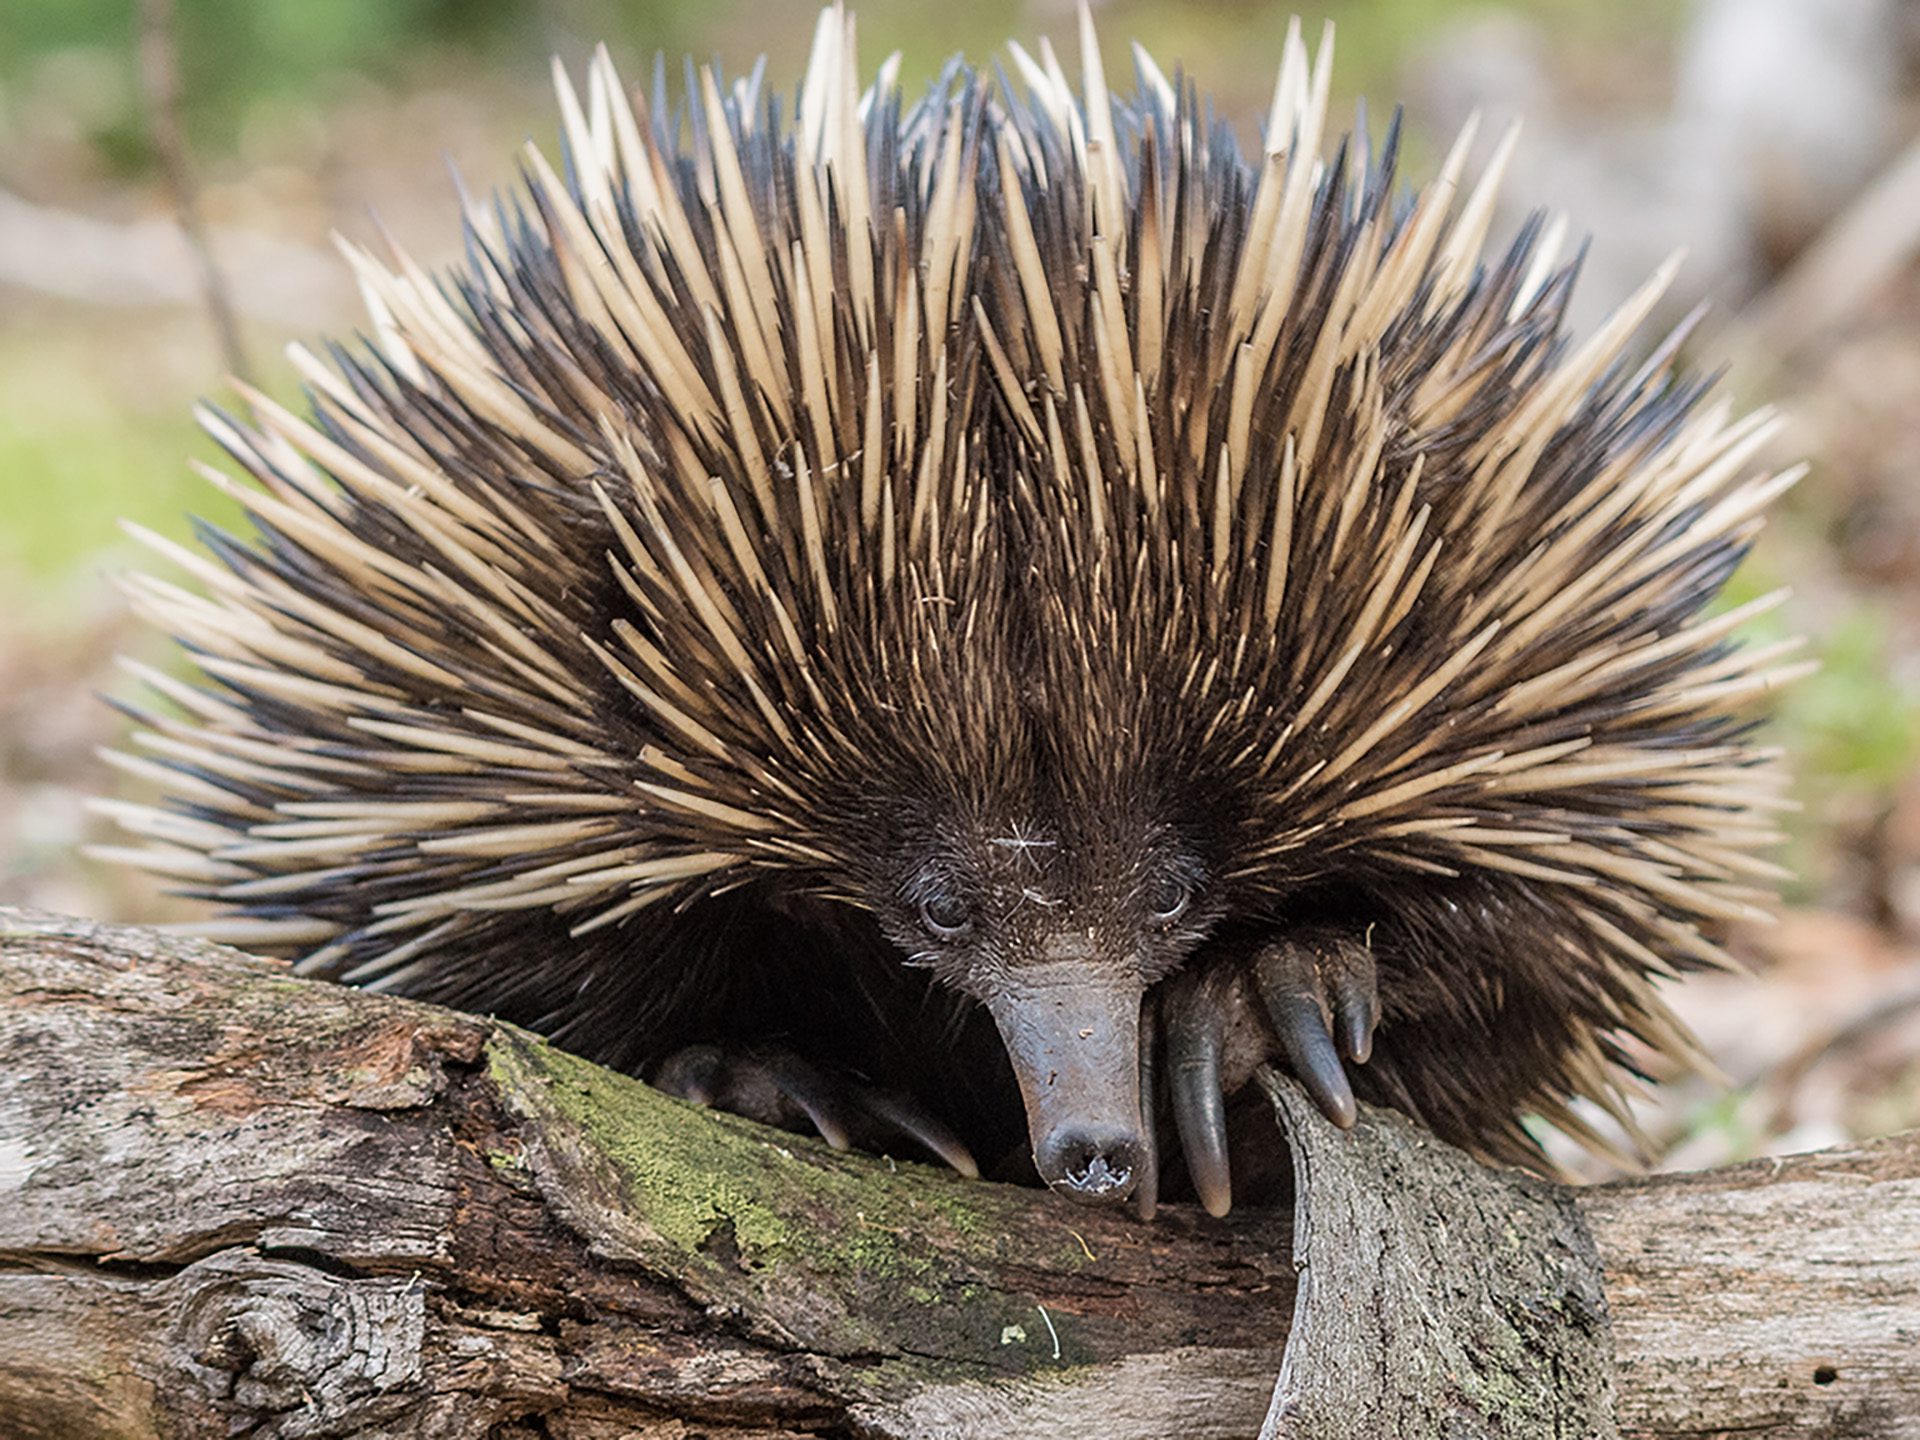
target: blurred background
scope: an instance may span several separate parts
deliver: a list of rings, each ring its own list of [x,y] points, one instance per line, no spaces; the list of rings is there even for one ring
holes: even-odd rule
[[[1674,996],[1732,1082],[1676,1084],[1645,1110],[1672,1167],[1809,1147],[1920,1123],[1920,0],[1324,0],[1302,13],[1309,35],[1337,23],[1336,116],[1408,109],[1408,176],[1423,179],[1468,113],[1527,122],[1506,190],[1513,208],[1550,207],[1593,238],[1578,315],[1588,325],[1677,247],[1691,255],[1666,319],[1708,299],[1713,312],[1692,348],[1745,406],[1778,399],[1792,419],[1776,459],[1814,462],[1735,585],[1738,600],[1791,584],[1796,598],[1768,627],[1810,635],[1824,669],[1783,701],[1772,735],[1789,756],[1800,804],[1785,857],[1797,874],[1782,923],[1741,938],[1758,978],[1701,977]],[[95,755],[122,727],[99,694],[131,694],[115,654],[172,664],[167,646],[129,624],[112,580],[139,558],[116,526],[123,516],[175,537],[230,511],[186,462],[216,457],[189,417],[197,398],[231,401],[222,377],[237,371],[281,398],[297,394],[281,351],[288,339],[352,334],[359,308],[329,234],[374,242],[383,228],[429,266],[458,258],[454,169],[475,193],[511,184],[524,138],[557,153],[547,56],[575,67],[604,39],[630,81],[649,80],[653,55],[710,57],[739,72],[764,53],[777,88],[791,92],[817,10],[809,0],[10,0],[0,10],[0,900],[119,920],[178,917],[181,903],[76,854],[102,831],[85,798],[119,783]],[[1110,0],[1095,7],[1116,81],[1131,38],[1194,76],[1251,141],[1294,5],[1256,0]],[[899,49],[908,86],[923,84],[953,52],[986,62],[1008,37],[1052,36],[1072,72],[1074,17],[1067,0],[868,0],[858,11],[866,66]]]

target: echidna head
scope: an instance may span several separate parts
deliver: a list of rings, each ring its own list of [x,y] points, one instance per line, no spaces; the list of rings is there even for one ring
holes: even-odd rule
[[[1147,991],[1182,965],[1226,912],[1211,829],[1146,774],[1092,774],[1041,744],[1028,764],[1012,768],[1023,782],[943,801],[920,792],[899,810],[914,819],[876,852],[890,859],[863,882],[865,903],[909,963],[929,966],[948,986],[980,1002],[996,1022],[1025,1103],[1034,1163],[1045,1182],[1077,1200],[1118,1201],[1131,1193],[1145,1157],[1141,1100],[1141,1009]],[[1040,717],[1041,733],[1061,734]]]

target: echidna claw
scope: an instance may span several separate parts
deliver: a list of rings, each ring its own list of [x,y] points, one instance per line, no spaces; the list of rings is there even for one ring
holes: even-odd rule
[[[709,1045],[686,1046],[670,1056],[661,1065],[651,1081],[654,1088],[702,1107],[711,1107],[716,1103],[725,1080],[726,1058],[720,1047]]]
[[[1225,1216],[1231,1209],[1232,1197],[1222,1073],[1222,1060],[1233,976],[1221,967],[1168,987],[1163,1000],[1167,1066],[1174,1119],[1194,1191],[1210,1215]]]
[[[1159,1193],[1158,1137],[1156,1130],[1157,1085],[1159,1068],[1157,1010],[1154,999],[1149,997],[1143,1009],[1140,1033],[1139,1085],[1141,1101],[1141,1160],[1132,1201],[1135,1212],[1142,1221],[1150,1221],[1155,1217]]]
[[[1164,1072],[1165,1087],[1194,1193],[1211,1215],[1225,1216],[1233,1203],[1224,1095],[1241,1084],[1259,1063],[1277,1051],[1328,1119],[1343,1129],[1355,1125],[1359,1108],[1346,1066],[1368,1061],[1379,1014],[1376,967],[1369,947],[1341,934],[1308,934],[1274,939],[1249,950],[1228,951],[1176,974],[1150,995],[1141,1033],[1142,1114],[1150,1119],[1156,1100],[1157,1072]],[[1158,1199],[1157,1174],[1141,1179],[1134,1201],[1141,1218],[1151,1218]],[[1147,1151],[1158,1158],[1150,1131]]]
[[[1370,1059],[1377,1016],[1378,1000],[1369,975],[1367,984],[1363,986],[1353,977],[1345,977],[1346,983],[1336,984],[1334,1010],[1339,1029],[1338,1038],[1342,1054],[1354,1063],[1363,1064]]]
[[[851,1148],[852,1117],[847,1113],[843,1088],[832,1081],[815,1066],[794,1053],[781,1049],[759,1049],[742,1058],[744,1063],[763,1067],[767,1076],[782,1094],[803,1110],[820,1137],[834,1150],[844,1151]]]
[[[1342,1060],[1363,1064],[1369,1058],[1378,1014],[1377,976],[1371,949],[1346,937],[1279,940],[1261,950],[1251,968],[1252,977],[1291,1069],[1325,1115],[1340,1128],[1350,1128],[1357,1120],[1357,1103]]]
[[[1323,1113],[1340,1128],[1351,1128],[1357,1117],[1357,1104],[1327,1022],[1326,1013],[1313,998],[1299,994],[1273,995],[1263,983],[1260,988],[1288,1064]]]
[[[851,1098],[870,1116],[893,1133],[917,1142],[965,1178],[978,1179],[980,1171],[977,1162],[960,1138],[931,1111],[905,1092],[854,1086],[850,1092]]]
[[[679,1098],[789,1131],[810,1128],[832,1149],[883,1152],[890,1141],[909,1140],[969,1179],[979,1177],[978,1163],[958,1136],[922,1104],[902,1092],[879,1089],[857,1079],[832,1075],[792,1051],[767,1045],[735,1049],[711,1044],[688,1046],[667,1056],[652,1073],[652,1086]]]

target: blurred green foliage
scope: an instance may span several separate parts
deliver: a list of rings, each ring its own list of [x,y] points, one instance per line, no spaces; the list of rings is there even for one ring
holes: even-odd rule
[[[1780,702],[1780,723],[1793,731],[1796,766],[1840,782],[1878,791],[1890,790],[1911,773],[1920,754],[1920,703],[1890,664],[1892,641],[1886,616],[1879,609],[1857,603],[1838,617],[1822,634],[1819,647],[1820,673],[1815,681],[1795,686]]]
[[[577,51],[602,38],[630,56],[715,55],[741,70],[769,49],[776,74],[798,72],[799,46],[820,0],[381,0],[172,0],[183,118],[195,143],[218,150],[233,143],[251,106],[311,103],[342,75],[394,86],[439,63],[492,64],[533,74],[548,50]],[[1585,0],[1322,0],[1314,5],[1245,0],[1118,0],[1100,7],[1103,30],[1139,39],[1165,61],[1191,61],[1217,93],[1234,89],[1234,77],[1210,73],[1224,65],[1265,78],[1296,8],[1312,36],[1325,18],[1340,31],[1340,90],[1388,100],[1400,60],[1463,13],[1512,9],[1539,15],[1569,44],[1659,43],[1674,30],[1681,7],[1659,0],[1594,5]],[[153,159],[135,81],[139,0],[9,0],[0,7],[0,141],[5,141],[7,96],[47,57],[74,57],[73,83],[92,85],[97,94],[81,107],[94,151],[113,173],[136,173]],[[985,63],[1009,37],[1046,29],[1062,39],[1071,34],[1070,7],[999,0],[956,6],[937,0],[876,0],[858,8],[865,47],[871,57],[900,49],[909,83],[932,76],[946,57],[959,51]]]
[[[1800,638],[1819,670],[1773,697],[1767,723],[1769,740],[1783,752],[1797,810],[1783,817],[1788,844],[1777,858],[1795,877],[1785,886],[1790,900],[1806,902],[1832,892],[1838,858],[1832,851],[1835,834],[1870,831],[1920,765],[1920,679],[1897,663],[1898,645],[1883,599],[1859,593],[1837,591],[1823,597],[1818,618],[1793,605],[1774,610],[1747,625],[1740,639],[1750,646],[1768,645]],[[1773,519],[1757,550],[1734,576],[1716,606],[1730,609],[1791,585],[1796,574],[1813,566],[1810,549],[1825,531],[1817,475]]]
[[[72,341],[39,325],[0,330],[0,395],[6,396],[0,448],[0,574],[22,577],[30,587],[56,584],[79,569],[104,563],[103,551],[116,547],[120,517],[136,518],[177,535],[184,533],[189,511],[226,520],[237,511],[187,466],[187,455],[211,456],[214,447],[199,434],[189,410],[191,391],[177,388],[179,381],[159,388],[154,406],[129,409],[117,389],[87,383],[85,369],[56,363]]]
[[[182,118],[197,143],[217,146],[230,143],[248,106],[262,96],[289,103],[308,99],[333,76],[349,71],[378,80],[397,80],[424,55],[445,47],[482,51],[517,40],[536,40],[538,10],[515,0],[174,0],[174,47],[180,74]],[[108,74],[95,70],[102,98],[84,109],[92,145],[109,167],[125,172],[141,170],[153,159],[136,85],[138,0],[10,0],[0,8],[0,84],[19,85],[38,60],[63,55],[106,57]]]

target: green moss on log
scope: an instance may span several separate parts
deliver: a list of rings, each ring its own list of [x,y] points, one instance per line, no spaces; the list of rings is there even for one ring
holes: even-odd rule
[[[503,1026],[486,1062],[499,1088],[572,1132],[616,1173],[621,1208],[664,1250],[648,1258],[682,1279],[699,1276],[710,1299],[767,1315],[810,1348],[849,1354],[903,1353],[1014,1372],[1052,1370],[1093,1358],[1074,1342],[1072,1317],[1052,1316],[1059,1356],[1039,1312],[1041,1298],[1008,1291],[960,1253],[1015,1267],[1069,1274],[1095,1263],[1070,1228],[1035,1235],[1027,1195],[919,1164],[831,1151],[825,1144],[691,1105]],[[1022,1329],[1045,1343],[1009,1343],[1005,1337]]]

